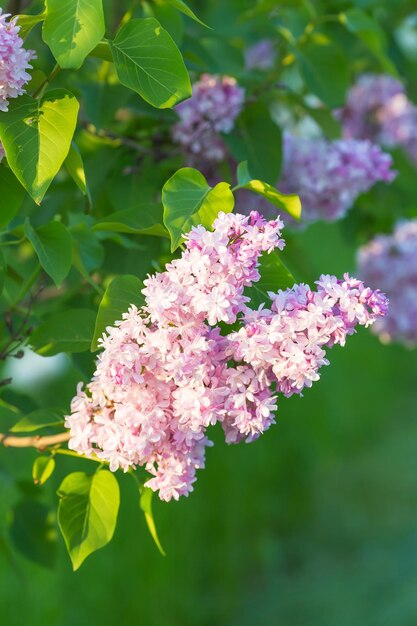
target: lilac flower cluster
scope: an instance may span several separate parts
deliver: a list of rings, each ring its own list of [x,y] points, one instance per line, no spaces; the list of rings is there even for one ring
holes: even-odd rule
[[[14,98],[24,93],[24,86],[30,79],[30,75],[25,71],[33,66],[28,62],[35,57],[34,51],[23,49],[23,41],[19,35],[20,28],[16,23],[16,17],[8,22],[9,14],[2,14],[2,10],[0,7],[0,111],[8,111],[8,98]]]
[[[235,79],[227,76],[221,78],[203,73],[200,79],[193,86],[193,94],[191,98],[177,105],[175,109],[179,116],[179,121],[173,125],[172,132],[173,140],[185,149],[191,164],[201,157],[208,161],[221,161],[228,153],[219,133],[229,133],[232,129],[236,118],[242,109],[245,95],[244,89],[238,86]]]
[[[376,145],[367,140],[348,139],[329,141],[322,139],[307,139],[286,133],[284,140],[284,164],[281,182],[277,184],[283,192],[300,194],[303,210],[302,219],[304,223],[319,220],[332,221],[342,218],[360,194],[367,191],[378,181],[392,182],[396,174],[391,170],[392,158]]]
[[[244,52],[245,66],[247,70],[268,70],[273,68],[277,56],[275,48],[272,41],[269,39],[263,39],[247,48]]]
[[[417,163],[417,108],[408,98],[402,83],[390,76],[366,74],[360,77],[355,85],[351,88],[345,107],[337,112],[337,116],[342,123],[344,134],[347,138],[370,139],[388,147],[402,146],[413,161]]]
[[[244,289],[259,280],[259,257],[285,245],[281,236],[282,222],[278,219],[268,222],[255,211],[248,216],[220,213],[211,232],[200,226],[193,228],[186,238],[186,248],[181,257],[168,264],[165,271],[147,278],[144,290],[145,304],[140,310],[132,306],[120,322],[106,329],[94,377],[84,391],[79,387],[65,424],[71,431],[70,448],[88,456],[95,455],[109,463],[111,471],[142,465],[153,475],[147,483],[164,500],[176,499],[192,491],[196,470],[205,466],[205,448],[210,444],[205,429],[217,422],[221,423],[229,443],[254,440],[273,423],[278,393],[287,396],[299,393],[319,378],[319,369],[328,363],[324,348],[343,343],[358,324],[366,326],[385,313],[387,304],[382,293],[365,288],[362,282],[345,276],[343,280],[322,275],[314,292],[306,284],[272,294],[270,307],[251,310]],[[219,322],[240,325],[227,336],[221,333]]]
[[[358,270],[362,278],[372,285],[380,284],[391,300],[389,314],[383,319],[377,321],[374,329],[383,341],[398,341],[410,346],[417,345],[417,219],[399,222],[392,235],[379,235],[358,251]]]

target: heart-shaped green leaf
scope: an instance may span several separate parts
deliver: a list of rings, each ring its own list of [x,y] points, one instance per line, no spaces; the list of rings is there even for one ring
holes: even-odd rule
[[[171,250],[174,251],[181,243],[183,234],[187,233],[193,226],[200,224],[210,229],[220,210],[226,213],[232,212],[234,205],[234,198],[229,184],[224,182],[219,183],[213,188],[208,184],[206,179],[198,170],[188,167],[178,170],[165,184],[162,191],[162,200],[164,208],[164,223],[171,236]]]
[[[40,100],[24,95],[10,103],[8,112],[3,112],[0,118],[0,139],[4,147],[9,165],[17,177],[36,203],[40,204],[50,184],[60,168],[68,153],[76,125],[79,106],[75,97],[70,93],[64,90],[54,90],[49,92]]]
[[[83,472],[70,473],[62,482],[57,492],[60,499],[58,510],[58,520],[73,566],[76,571],[90,554],[104,546],[112,539],[116,525],[120,499],[119,486],[114,474],[106,470],[101,470],[90,476]]]
[[[122,27],[111,44],[112,53],[116,69],[120,82],[137,93],[154,107],[161,108],[169,108],[191,95],[191,83],[181,54],[172,38],[156,19],[152,18],[131,20]]]
[[[105,34],[105,26],[102,0],[46,0],[46,14],[43,26],[43,39],[49,47],[59,65],[63,68],[79,69],[89,53],[98,44]]]

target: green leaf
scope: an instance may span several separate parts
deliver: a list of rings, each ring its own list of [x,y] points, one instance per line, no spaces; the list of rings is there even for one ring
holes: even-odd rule
[[[395,66],[386,54],[387,43],[385,34],[379,23],[370,17],[366,12],[359,8],[351,8],[339,15],[340,22],[346,27],[348,31],[356,35],[374,55],[379,61],[384,70],[397,77],[398,73]]]
[[[165,2],[192,19],[204,26],[210,28],[203,22],[202,22],[183,0],[165,0]]]
[[[90,226],[83,222],[79,221],[75,225],[71,227],[71,233],[73,240],[73,265],[83,273],[88,273],[93,271],[102,266],[104,255],[104,248],[93,231]]]
[[[299,196],[294,194],[284,194],[274,187],[260,180],[252,179],[249,173],[247,162],[243,162],[238,165],[237,171],[238,185],[233,190],[245,188],[250,190],[257,194],[262,196],[276,206],[284,210],[294,218],[298,220],[300,219],[302,207]]]
[[[245,290],[245,294],[250,298],[250,304],[252,308],[259,307],[262,303],[269,302],[268,292],[276,292],[280,289],[286,289],[295,285],[295,279],[280,258],[278,252],[274,251],[270,253],[265,253],[261,256],[259,272],[261,276],[260,281],[254,284],[249,288]]]
[[[140,507],[144,514],[148,529],[160,553],[164,556],[167,556],[159,540],[154,520],[152,509],[152,504],[153,492],[150,488],[146,487],[140,487]]]
[[[93,227],[93,230],[109,230],[115,232],[160,236],[169,238],[169,235],[163,223],[163,207],[161,203],[142,203],[131,208],[115,212],[105,217]]]
[[[33,28],[35,26],[39,23],[43,21],[45,17],[44,13],[34,15],[27,15],[21,14],[17,16],[17,24],[20,28],[19,35],[22,39],[26,38]]]
[[[91,195],[87,184],[83,161],[81,154],[76,144],[72,142],[67,156],[65,160],[65,166],[68,172],[80,190],[88,199],[90,205],[92,204]]]
[[[58,410],[44,409],[38,409],[21,418],[10,430],[12,432],[31,432],[48,427],[58,426],[62,426],[64,422],[63,416],[63,412]]]
[[[93,310],[83,309],[71,309],[59,312],[45,319],[35,330],[30,337],[30,343],[33,349],[39,354],[43,356],[52,356],[64,352],[75,353],[87,351],[90,347],[94,331],[96,315]]]
[[[51,456],[40,456],[35,459],[32,469],[32,477],[35,485],[42,485],[49,479],[53,472],[55,468],[55,459]]]
[[[229,134],[223,136],[233,155],[239,162],[247,160],[249,169],[255,179],[264,180],[273,185],[277,182],[281,171],[282,142],[281,131],[273,121],[267,107],[259,102],[245,107],[236,121],[234,130]]]
[[[130,305],[142,306],[144,302],[144,297],[141,292],[144,286],[141,280],[132,275],[122,275],[114,278],[107,288],[100,303],[95,325],[94,335],[91,344],[91,350],[94,351],[98,349],[98,340],[105,331],[107,326],[113,325],[115,321],[122,319],[122,314],[128,310]]]
[[[12,521],[10,529],[10,534],[14,545],[24,556],[32,561],[45,567],[52,568],[56,560],[57,548],[57,535],[54,523],[54,516],[51,510],[44,504],[38,501],[30,500],[25,500],[18,503],[12,511]]]
[[[116,69],[120,82],[137,93],[149,103],[158,108],[169,108],[191,95],[191,83],[181,54],[172,38],[154,18],[131,20],[120,29],[115,38],[111,43],[111,47]]]
[[[12,171],[4,166],[0,166],[0,228],[6,227],[15,216],[21,207],[25,193],[24,189],[21,185]]]
[[[331,108],[343,105],[346,98],[346,93],[349,86],[349,70],[346,58],[342,50],[325,36],[319,33],[315,33],[298,45],[295,51],[301,75],[305,82],[307,87],[327,105]]]
[[[46,0],[46,14],[42,32],[44,40],[51,50],[57,62],[62,68],[71,69],[78,69],[83,63],[88,54],[98,44],[105,34],[105,26],[102,0]]]
[[[73,569],[77,570],[83,562],[90,554],[103,547],[112,539],[115,530],[120,500],[119,486],[114,474],[106,470],[101,470],[90,476],[83,472],[76,472],[68,475],[61,484],[57,493],[60,499],[58,510],[58,522],[73,565]]]
[[[187,233],[192,227],[200,224],[210,229],[220,210],[226,213],[232,212],[234,205],[234,198],[228,183],[220,182],[213,188],[208,184],[204,176],[196,169],[186,167],[177,171],[165,184],[162,191],[162,201],[164,208],[164,223],[171,236],[171,252],[177,249],[181,242],[183,234]]]
[[[5,259],[3,254],[0,249],[0,296],[2,292],[3,291],[6,273],[7,267]]]
[[[39,205],[47,190],[62,164],[68,153],[76,125],[79,106],[75,97],[67,91],[61,89],[48,92],[42,99],[38,100],[26,95],[17,98],[10,103],[8,112],[3,112],[0,118],[0,139],[5,150],[9,166],[32,197]]]
[[[31,225],[28,217],[24,224],[24,231],[25,235],[32,245],[44,270],[53,280],[58,288],[70,271],[72,258],[72,242],[70,234],[64,225],[60,222],[56,221],[52,221],[45,225],[35,229]]]

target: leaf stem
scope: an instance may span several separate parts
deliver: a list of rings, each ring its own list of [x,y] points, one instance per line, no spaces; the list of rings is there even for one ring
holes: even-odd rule
[[[46,87],[49,83],[51,83],[60,71],[61,70],[60,65],[56,64],[51,72],[45,79],[32,95],[33,98],[40,98],[42,97]]]

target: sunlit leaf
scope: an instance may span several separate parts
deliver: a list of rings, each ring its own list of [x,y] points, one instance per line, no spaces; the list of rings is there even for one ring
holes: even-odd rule
[[[153,17],[144,19],[133,19],[123,26],[111,43],[111,47],[116,69],[120,82],[129,88],[135,91],[150,104],[158,108],[169,108],[191,95],[191,83],[181,54],[172,38]]]
[[[0,119],[0,139],[5,150],[9,166],[34,200],[39,204],[42,200],[53,179],[58,172],[69,151],[77,120],[79,106],[75,97],[64,89],[49,91],[40,101],[25,94],[11,101],[8,112],[2,112]]]
[[[103,37],[105,32],[105,27],[102,0],[46,0],[46,14],[42,32],[44,41],[49,47],[59,65],[63,68],[71,68],[76,69],[80,67],[91,50],[93,50]]]
[[[68,475],[61,484],[57,492],[60,499],[58,510],[58,522],[75,571],[83,562],[90,554],[103,547],[112,539],[115,530],[120,501],[120,496],[118,483],[114,474],[106,470],[100,470],[90,476],[83,472],[76,472]]]
[[[35,459],[32,469],[32,477],[35,484],[40,486],[44,484],[51,476],[54,471],[55,467],[55,461],[54,457],[50,456],[40,456]]]
[[[171,236],[171,250],[174,251],[181,243],[183,234],[187,233],[193,226],[200,224],[210,229],[220,210],[227,213],[232,211],[234,206],[234,198],[228,183],[218,183],[213,189],[207,182],[205,178],[198,170],[189,167],[178,170],[165,184],[162,191],[162,201],[164,208],[164,223]]]
[[[82,193],[87,197],[91,206],[91,197],[86,178],[82,156],[76,144],[72,142],[67,156],[65,160],[65,166],[68,172]]]
[[[299,219],[301,215],[301,202],[299,196],[292,194],[284,194],[274,187],[260,180],[252,179],[249,173],[247,162],[243,162],[239,164],[237,172],[238,180],[238,185],[233,189],[235,190],[245,188],[263,197],[273,204],[282,209],[296,219]]]
[[[159,540],[156,528],[152,510],[152,504],[153,492],[150,488],[146,487],[140,487],[140,506],[144,514],[147,525],[150,533],[158,549],[163,556],[167,556]]]
[[[208,26],[199,19],[193,11],[188,6],[183,0],[164,0],[165,2],[184,14],[191,18],[202,25],[206,27]]]

